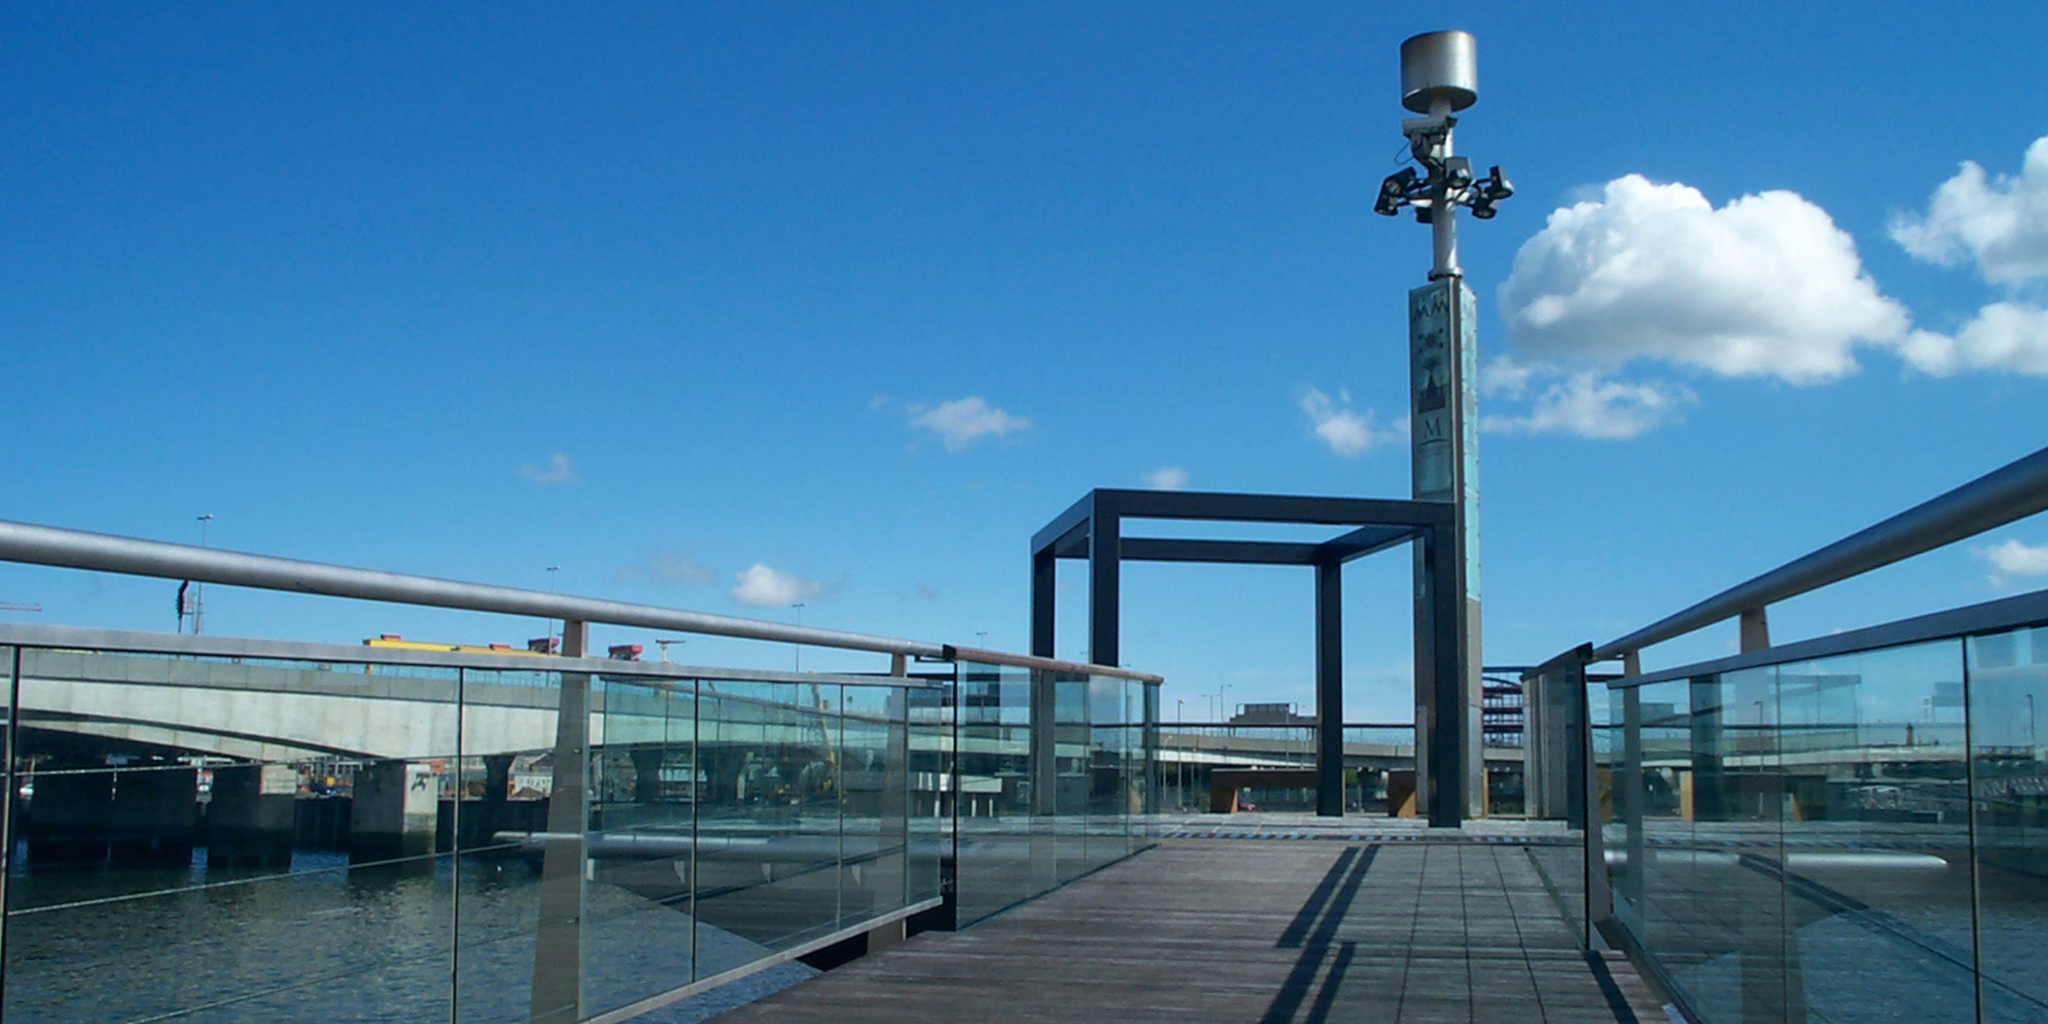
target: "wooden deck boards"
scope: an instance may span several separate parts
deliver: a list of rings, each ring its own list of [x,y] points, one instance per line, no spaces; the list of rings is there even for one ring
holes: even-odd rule
[[[864,1024],[868,1022],[1115,1022],[1310,1024],[1341,1021],[1663,1022],[1663,1013],[1625,959],[1586,959],[1526,852],[1521,847],[1465,844],[1170,840],[1145,853],[958,934],[925,934],[720,1017],[721,1024]]]

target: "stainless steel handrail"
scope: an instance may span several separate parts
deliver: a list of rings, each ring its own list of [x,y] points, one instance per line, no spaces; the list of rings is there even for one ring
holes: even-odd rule
[[[1602,660],[1652,645],[1983,532],[2048,509],[2048,448],[2044,448],[1910,509],[1706,599],[1690,607],[1594,649],[1592,659]]]
[[[403,574],[0,520],[0,560],[283,591],[695,633],[938,659],[945,657],[945,645],[636,604]]]
[[[1153,684],[1163,683],[1163,677],[1134,670],[1089,664],[1036,656],[1016,654],[979,648],[947,645],[944,660],[960,662],[994,664],[1047,670],[1075,674],[1113,676]]]

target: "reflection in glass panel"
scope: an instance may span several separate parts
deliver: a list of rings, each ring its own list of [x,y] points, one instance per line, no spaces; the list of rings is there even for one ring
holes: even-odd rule
[[[463,672],[462,758],[456,782],[454,812],[459,921],[456,938],[456,1019],[477,1022],[528,1019],[536,986],[556,1002],[574,999],[577,989],[574,955],[568,957],[569,970],[549,972],[555,961],[537,954],[542,918],[543,879],[549,853],[569,862],[569,881],[552,883],[572,909],[580,900],[581,841],[552,844],[547,841],[557,784],[558,712],[565,696],[560,673],[469,669]],[[580,765],[572,760],[563,769],[579,781],[565,790],[575,802],[569,816],[581,820]],[[559,923],[545,935],[549,944],[573,942],[579,933]]]
[[[0,645],[0,794],[4,794],[4,799],[0,799],[0,970],[4,970],[7,961],[5,940],[4,915],[9,904],[7,894],[7,880],[18,858],[13,829],[21,814],[21,800],[16,775],[12,744],[12,708],[14,687],[15,649]],[[0,989],[4,989],[4,976],[0,976]],[[0,994],[0,1002],[4,1002],[4,994]]]
[[[1695,891],[1698,885],[1699,859],[1693,840],[1697,775],[1692,745],[1691,682],[1675,680],[1636,687],[1634,716],[1639,725],[1640,769],[1636,776],[1631,828],[1622,853],[1631,868],[1640,857],[1641,872],[1616,872],[1615,893],[1617,904],[1633,909],[1632,927],[1660,951],[1673,967],[1696,964],[1704,958],[1705,940],[1695,933],[1701,928]]]
[[[17,854],[7,887],[5,1018],[11,1021],[133,1019],[172,1014],[188,1021],[323,1021],[336,1005],[392,1007],[391,1020],[448,1016],[453,871],[435,847],[446,835],[457,743],[456,682],[453,671],[333,663],[27,649],[20,653],[18,746],[9,753],[21,784]]]
[[[1124,680],[1116,677],[1098,676],[1087,679],[1087,718],[1090,736],[1086,784],[1088,796],[1085,827],[1084,870],[1094,870],[1125,855],[1124,829],[1133,783],[1125,757],[1125,735]]]
[[[691,982],[694,951],[692,893],[695,790],[695,693],[690,686],[643,676],[593,676],[590,706],[592,739],[588,788],[589,828],[581,923],[582,1013],[587,1017]]]
[[[1530,743],[1540,745],[1542,770],[1533,783],[1536,813],[1554,819],[1564,819],[1566,844],[1533,844],[1525,849],[1577,940],[1583,943],[1586,912],[1586,860],[1584,848],[1588,765],[1586,759],[1588,702],[1593,696],[1587,690],[1582,667],[1567,664],[1534,679],[1540,726]],[[1395,794],[1404,804],[1414,800],[1412,778],[1397,781],[1403,791]],[[1604,716],[1606,701],[1603,693],[1599,704]]]
[[[1778,666],[1782,860],[1767,867],[1783,874],[1784,998],[1794,1015],[1804,1006],[1849,1019],[1879,1019],[1910,1003],[1917,1021],[1975,1020],[1962,663],[1959,643],[1944,641]]]
[[[1055,674],[1053,678],[1055,723],[1053,731],[1055,786],[1052,828],[1055,846],[1056,884],[1071,881],[1092,869],[1086,838],[1092,787],[1093,732],[1091,726],[1091,690],[1089,678]]]
[[[1050,887],[1053,865],[1050,835],[1040,829],[1033,795],[1039,791],[1031,733],[1033,670],[986,664],[960,663],[958,686],[956,772],[956,883],[958,923],[964,926]],[[1041,797],[1049,803],[1053,794],[1048,786]]]
[[[897,687],[846,685],[839,738],[844,829],[840,914],[843,928],[897,909],[905,904],[907,860],[905,842],[909,792],[905,691]]]
[[[1696,997],[1696,1005],[1710,1021],[1783,1020],[1785,996],[1785,945],[1782,892],[1775,869],[1781,858],[1780,825],[1786,795],[1780,763],[1774,667],[1692,680],[1695,800],[1694,856],[1696,962],[1678,971]]]
[[[2048,712],[2048,628],[2037,627],[1969,639],[1968,648],[1971,796],[1974,817],[1978,953],[1983,1019],[1988,1022],[2048,1022],[2048,959],[2041,951],[2048,946],[2048,735],[2037,715]]]
[[[908,755],[913,790],[908,825],[909,859],[907,869],[908,902],[916,902],[941,896],[942,883],[942,846],[950,837],[954,800],[949,790],[953,774],[952,709],[945,700],[947,690],[937,687],[918,687],[905,690],[909,717]]]
[[[707,684],[699,696],[697,751],[703,783],[697,803],[697,869],[694,877],[698,923],[698,976],[708,976],[836,930],[839,910],[839,828],[841,801],[836,684],[721,682]]]

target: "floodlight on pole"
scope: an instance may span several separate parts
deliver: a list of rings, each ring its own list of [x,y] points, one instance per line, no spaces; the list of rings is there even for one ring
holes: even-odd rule
[[[1404,108],[1425,116],[1403,120],[1402,130],[1409,143],[1410,156],[1422,170],[1407,166],[1384,179],[1373,210],[1391,217],[1405,207],[1412,208],[1418,221],[1432,226],[1434,258],[1429,280],[1461,276],[1456,253],[1455,213],[1458,206],[1470,207],[1476,219],[1492,219],[1498,203],[1512,195],[1513,188],[1496,164],[1483,179],[1474,176],[1470,159],[1453,155],[1454,113],[1474,105],[1477,99],[1476,41],[1463,31],[1441,31],[1414,36],[1401,44],[1401,91]]]

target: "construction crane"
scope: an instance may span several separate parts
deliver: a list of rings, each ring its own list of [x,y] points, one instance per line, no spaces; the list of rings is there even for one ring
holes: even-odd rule
[[[40,613],[44,608],[38,603],[24,603],[0,601],[0,611]]]

